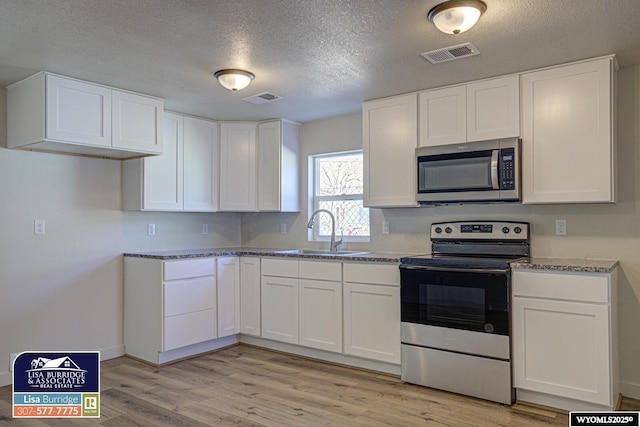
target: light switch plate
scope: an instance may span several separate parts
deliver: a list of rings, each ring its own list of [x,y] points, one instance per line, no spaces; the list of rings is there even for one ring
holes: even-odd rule
[[[34,220],[34,234],[37,235],[45,235],[46,233],[46,224],[44,219],[38,219]]]
[[[382,228],[382,234],[386,235],[389,234],[390,231],[389,230],[390,226],[389,221],[383,221]]]
[[[156,231],[155,224],[148,224],[148,235],[150,236],[154,236]]]

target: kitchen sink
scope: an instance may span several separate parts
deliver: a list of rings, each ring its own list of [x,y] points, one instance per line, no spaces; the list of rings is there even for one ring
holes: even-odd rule
[[[278,250],[274,252],[277,254],[282,254],[305,255],[332,256],[349,256],[367,254],[370,252],[356,251],[350,251],[342,250],[334,251],[324,250],[302,249],[291,249],[289,250]]]

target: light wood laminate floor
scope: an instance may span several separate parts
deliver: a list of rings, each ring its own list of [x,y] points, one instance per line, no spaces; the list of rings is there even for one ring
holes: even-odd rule
[[[520,405],[508,406],[403,383],[397,377],[328,364],[248,346],[241,345],[158,368],[124,357],[103,362],[101,366],[101,418],[80,420],[62,419],[11,419],[11,386],[0,388],[0,425],[51,426],[96,425],[113,426],[413,426],[568,426],[568,415],[549,410]],[[639,401],[625,400],[626,409],[637,409]]]

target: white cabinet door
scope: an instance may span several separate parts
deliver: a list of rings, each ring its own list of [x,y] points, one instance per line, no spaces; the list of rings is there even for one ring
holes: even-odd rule
[[[218,126],[216,122],[184,116],[184,211],[216,211],[218,207]],[[165,144],[165,153],[167,148]]]
[[[466,87],[465,85],[433,90],[420,93],[419,97],[420,109],[420,117],[419,121],[420,127],[420,147],[427,146],[442,145],[466,142],[467,138],[466,111]]]
[[[280,178],[281,160],[281,125],[279,121],[273,121],[275,122],[261,123],[258,128],[258,210],[265,211],[280,211],[280,190],[281,182]]]
[[[468,84],[466,88],[467,100],[466,104],[467,108],[466,116],[467,126],[466,136],[468,141],[478,141],[520,136],[519,93],[519,75],[514,75],[506,77],[494,79]]]
[[[164,317],[163,331],[164,329],[163,344],[162,351],[166,351],[210,340],[217,338],[215,325],[216,321],[216,309],[205,310],[168,317]]]
[[[334,352],[342,352],[342,286],[340,282],[300,279],[299,284],[299,344],[306,346]]]
[[[396,286],[371,285],[345,282],[343,291],[344,319],[344,353],[352,355],[396,364],[400,364],[400,289]]]
[[[262,337],[275,340],[294,344],[298,344],[298,278],[266,276],[262,276]]]
[[[253,211],[257,210],[256,189],[256,123],[250,122],[246,123],[221,123],[220,128],[220,211]]]
[[[258,159],[257,166],[258,180],[257,195],[258,211],[276,211],[299,212],[299,140],[300,124],[285,120],[260,123],[258,127]]]
[[[612,397],[610,374],[609,306],[602,304],[594,304],[516,297],[514,301],[513,323],[514,355],[514,379],[515,387],[528,390],[610,406]]]
[[[612,103],[613,85],[613,57],[573,64],[522,74],[522,165],[523,203],[552,203],[615,202],[614,180],[613,107]]]
[[[158,210],[179,211],[183,209],[183,116],[165,112],[163,121],[164,133],[164,154],[156,156],[148,157],[142,160],[133,160],[128,163],[143,162],[143,210]],[[133,191],[131,188],[124,191]]]
[[[417,206],[416,199],[416,169],[415,150],[417,146],[417,94],[407,95],[363,103],[363,141],[364,173],[364,205],[370,207],[390,207]]]
[[[163,152],[162,123],[163,101],[158,99],[132,93],[112,90],[112,147],[141,152],[160,154]]]
[[[240,257],[240,264],[240,332],[248,335],[261,336],[261,307],[260,262],[260,258],[256,257]]]
[[[237,257],[221,257],[216,260],[217,264],[217,292],[218,338],[236,334],[240,332],[240,286],[239,261]]]
[[[46,138],[55,140],[110,147],[112,143],[111,108],[112,104],[112,89],[54,75],[46,75]]]

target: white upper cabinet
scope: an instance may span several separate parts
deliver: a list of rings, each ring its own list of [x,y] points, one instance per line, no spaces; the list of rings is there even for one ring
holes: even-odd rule
[[[111,146],[111,89],[75,80],[68,79],[53,75],[45,75],[46,104],[45,113],[46,138],[83,144],[92,144],[107,147]]]
[[[467,141],[477,141],[520,136],[519,93],[519,76],[515,75],[506,77],[482,81],[466,85],[467,105]]]
[[[258,127],[257,171],[258,175],[257,188],[257,208],[261,211],[299,212],[299,149],[300,127],[298,123],[285,120],[278,120],[260,123]]]
[[[218,127],[217,122],[166,112],[163,118],[165,149],[163,155],[125,161],[122,166],[123,180],[123,210],[193,211],[208,212],[218,211]]]
[[[429,146],[442,145],[520,136],[519,97],[519,79],[517,75],[480,81],[468,84],[421,92],[419,100],[420,108],[420,146]]]
[[[462,142],[466,142],[466,90],[465,86],[457,86],[441,89],[432,90],[420,93],[419,97],[420,107],[420,146],[442,145]]]
[[[120,159],[132,158],[162,153],[162,117],[163,101],[157,98],[117,90],[104,86],[42,72],[7,87],[8,147]]]
[[[184,211],[218,211],[218,154],[219,150],[218,135],[218,124],[213,121],[184,116]]]
[[[183,137],[184,121],[182,116],[170,113],[164,113],[164,140],[165,150],[162,155],[141,159],[127,161],[123,165],[123,171],[128,163],[133,163],[140,166],[138,174],[142,173],[142,197],[137,196],[137,200],[142,199],[142,206],[137,203],[141,210],[183,210]],[[123,180],[123,185],[129,185],[129,180]],[[122,193],[126,195],[127,191],[134,190],[125,188]]]
[[[363,131],[364,185],[364,205],[370,207],[392,207],[417,206],[416,198],[416,177],[415,150],[417,146],[417,133],[418,127],[417,118],[417,94],[410,94],[401,96],[365,102],[362,109]]]
[[[257,187],[256,174],[256,138],[257,122],[238,122],[234,123],[220,123],[220,211],[257,211],[256,191]]]
[[[523,203],[570,203],[615,202],[614,132],[615,126],[615,110],[613,102],[615,87],[614,57],[611,56],[522,74],[522,163]]]
[[[116,148],[153,154],[163,153],[162,123],[163,101],[132,93],[112,90],[112,146]]]

